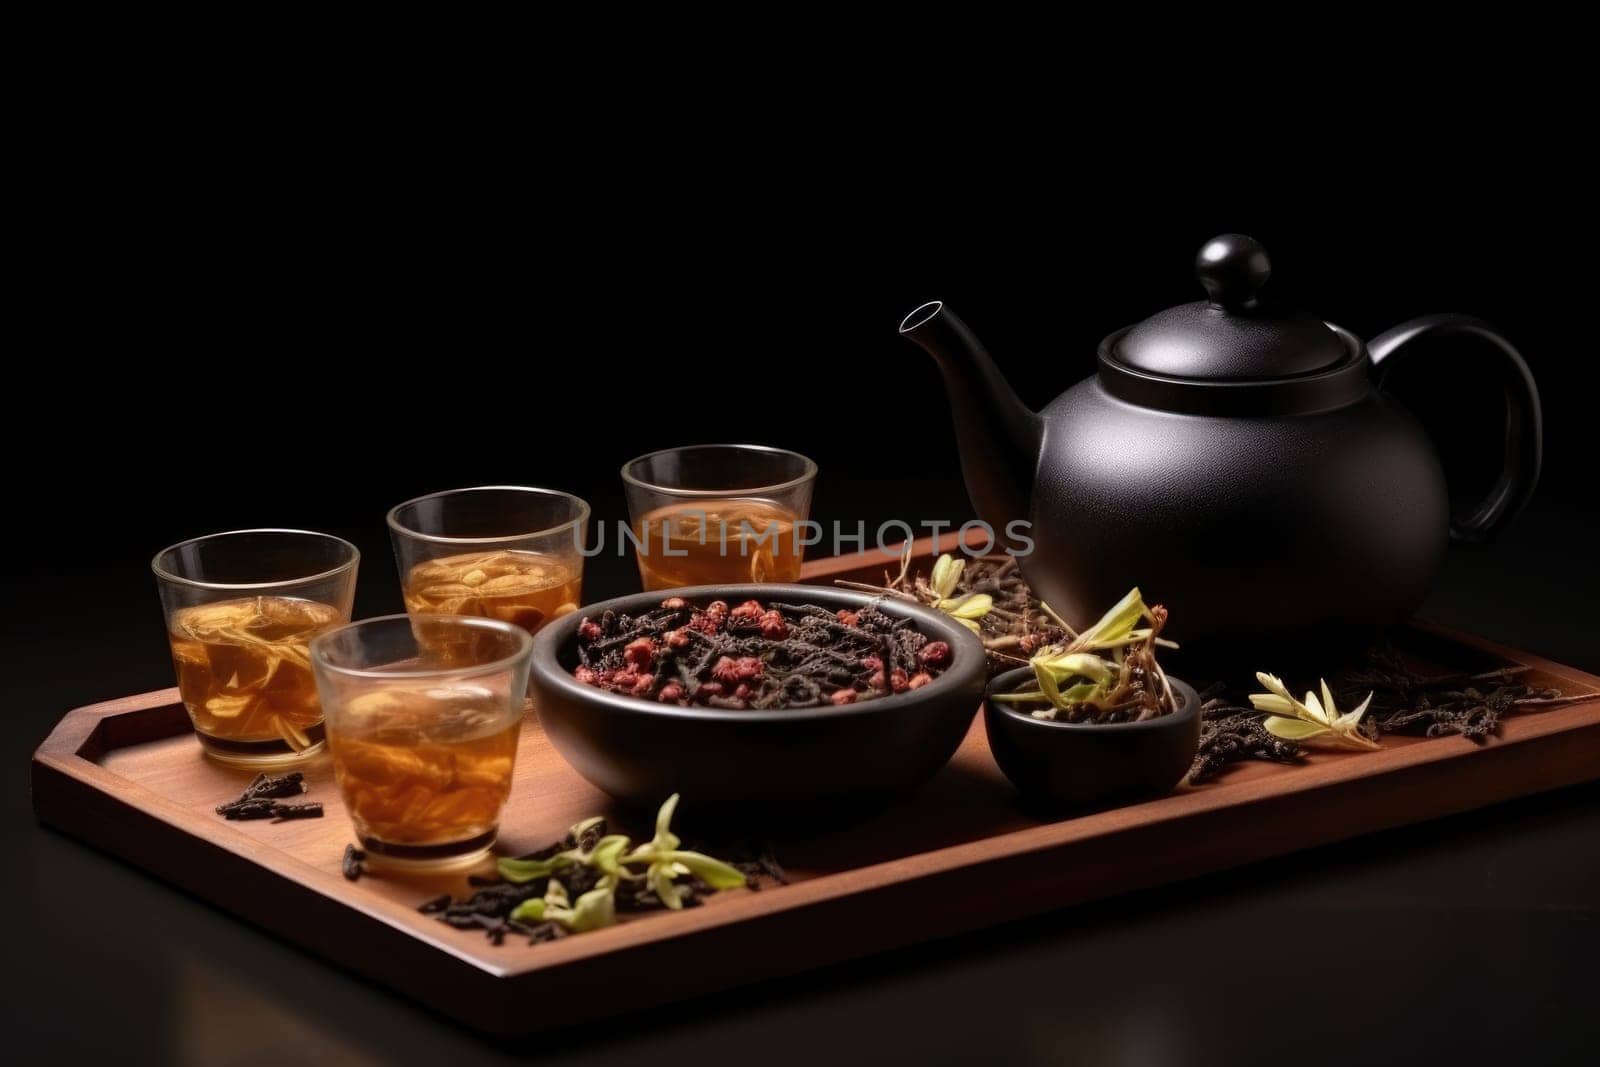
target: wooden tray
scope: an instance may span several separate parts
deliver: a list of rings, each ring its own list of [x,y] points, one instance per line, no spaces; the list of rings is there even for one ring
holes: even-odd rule
[[[224,822],[212,808],[237,795],[248,776],[202,760],[174,688],[72,710],[37,751],[31,764],[34,807],[41,820],[146,869],[227,910],[480,1029],[509,1034],[553,1027],[774,976],[1600,777],[1600,677],[1477,640],[1424,628],[1410,632],[1442,666],[1525,664],[1531,683],[1597,699],[1508,719],[1500,736],[1481,747],[1459,738],[1420,740],[1391,737],[1379,753],[1314,754],[1304,766],[1243,763],[1218,781],[1151,801],[1055,822],[1040,822],[1020,811],[988,751],[980,716],[954,760],[914,800],[851,828],[812,839],[774,843],[793,884],[717,895],[701,909],[642,915],[612,928],[531,947],[517,937],[496,948],[478,931],[457,931],[414,909],[442,891],[465,892],[460,876],[423,881],[345,880],[339,870],[350,830],[325,757],[306,768],[311,798],[326,805],[326,818],[277,824]],[[520,746],[515,785],[502,830],[503,851],[518,854],[545,845],[580,818],[611,810],[606,798],[565,766],[530,715]],[[880,580],[889,559],[876,552],[807,564],[806,580]],[[675,829],[695,834],[693,797],[681,806]],[[646,837],[649,829],[623,817],[621,828]]]

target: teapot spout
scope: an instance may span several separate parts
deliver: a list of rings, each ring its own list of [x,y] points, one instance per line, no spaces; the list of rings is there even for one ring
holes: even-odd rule
[[[998,546],[1020,548],[1023,543],[1006,529],[1013,521],[1026,519],[1033,480],[1042,443],[1041,419],[1021,402],[970,329],[938,300],[914,309],[902,322],[898,332],[927,350],[936,360],[944,378],[954,418],[964,481],[978,516],[992,528]]]

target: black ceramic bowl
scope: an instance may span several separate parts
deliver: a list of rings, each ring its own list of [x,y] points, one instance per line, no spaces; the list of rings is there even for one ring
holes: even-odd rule
[[[985,724],[990,747],[997,764],[1030,804],[1051,810],[1090,807],[1166,793],[1179,783],[1189,769],[1197,751],[1201,725],[1200,700],[1193,687],[1168,676],[1178,707],[1173,713],[1141,722],[1101,725],[1037,719],[1006,704],[986,699]],[[1032,669],[1025,667],[999,674],[989,685],[985,697],[1018,689],[1033,678]]]
[[[558,752],[587,780],[624,802],[652,809],[675,791],[696,811],[751,818],[829,817],[863,811],[912,792],[947,763],[961,742],[982,699],[986,669],[983,647],[973,633],[942,613],[888,597],[877,602],[884,613],[913,619],[920,632],[950,645],[953,657],[944,671],[920,689],[841,706],[764,711],[682,707],[607,692],[575,680],[576,631],[582,619],[611,610],[632,615],[654,608],[668,596],[680,596],[699,606],[721,598],[732,606],[749,599],[816,604],[831,610],[859,608],[874,600],[872,595],[817,586],[745,584],[650,592],[595,604],[551,622],[536,636],[531,675],[535,705],[544,730]]]

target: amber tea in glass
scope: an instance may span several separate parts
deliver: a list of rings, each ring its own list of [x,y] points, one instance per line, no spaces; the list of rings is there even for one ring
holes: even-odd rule
[[[284,597],[261,596],[214,602],[178,610],[171,618],[169,637],[181,696],[201,737],[228,747],[237,742],[281,741],[297,751],[311,748],[313,734],[321,735],[321,714],[306,648],[311,638],[345,621],[338,610],[330,605]]]
[[[487,552],[472,552],[426,560],[413,566],[405,579],[403,595],[407,611],[413,614],[444,614],[480,616],[518,624],[533,633],[546,621],[577,609],[581,595],[581,573],[557,556],[535,552],[504,550]]]
[[[791,582],[798,579],[804,551],[797,529],[807,518],[816,471],[815,463],[798,453],[757,445],[705,445],[663,450],[633,459],[622,470],[641,580],[646,591],[695,585],[746,582]]]
[[[497,486],[456,490],[418,498],[395,507],[388,515],[408,613],[478,616],[513,623],[533,633],[549,620],[577,610],[581,602],[583,564],[582,539],[589,512],[587,504],[569,494],[534,488]]]
[[[794,528],[800,517],[764,499],[731,499],[671,504],[640,516],[633,524],[642,583],[646,590],[737,582],[797,582],[803,556]]]
[[[224,762],[247,765],[270,765],[298,760],[322,748],[324,734],[323,717],[307,651],[310,640],[348,621],[359,554],[349,543],[327,535],[290,530],[251,530],[214,535],[176,545],[158,554],[153,563],[160,584],[179,692],[205,752]]]
[[[330,633],[312,644],[313,663],[327,716],[330,751],[337,783],[360,844],[371,860],[401,866],[431,866],[475,861],[488,851],[496,835],[500,813],[510,793],[532,642],[526,631],[508,623],[461,616],[420,615],[366,620]]]

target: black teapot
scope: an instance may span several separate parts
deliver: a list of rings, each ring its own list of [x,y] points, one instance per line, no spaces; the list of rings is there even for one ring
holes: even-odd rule
[[[953,407],[965,483],[980,517],[1001,534],[1017,518],[1032,524],[1012,539],[1024,576],[1042,599],[1074,626],[1089,623],[1134,585],[1172,612],[1171,636],[1202,646],[1256,639],[1302,641],[1313,630],[1349,636],[1403,620],[1421,603],[1438,571],[1448,539],[1481,541],[1514,516],[1532,493],[1540,467],[1541,419],[1538,395],[1527,366],[1511,344],[1476,319],[1441,314],[1410,321],[1365,344],[1346,329],[1267,302],[1259,294],[1271,271],[1266,252],[1249,237],[1223,234],[1201,248],[1195,270],[1210,299],[1173,307],[1103,339],[1096,375],[1073,386],[1038,413],[1025,408],[969,329],[938,301],[908,314],[900,332],[932,353],[942,370]],[[1417,420],[1384,389],[1385,376],[1404,361],[1439,359],[1440,342],[1469,337],[1496,355],[1506,405],[1504,465],[1487,498],[1457,504],[1454,516],[1437,450]],[[1454,390],[1481,386],[1453,379],[1445,358],[1435,375]]]

